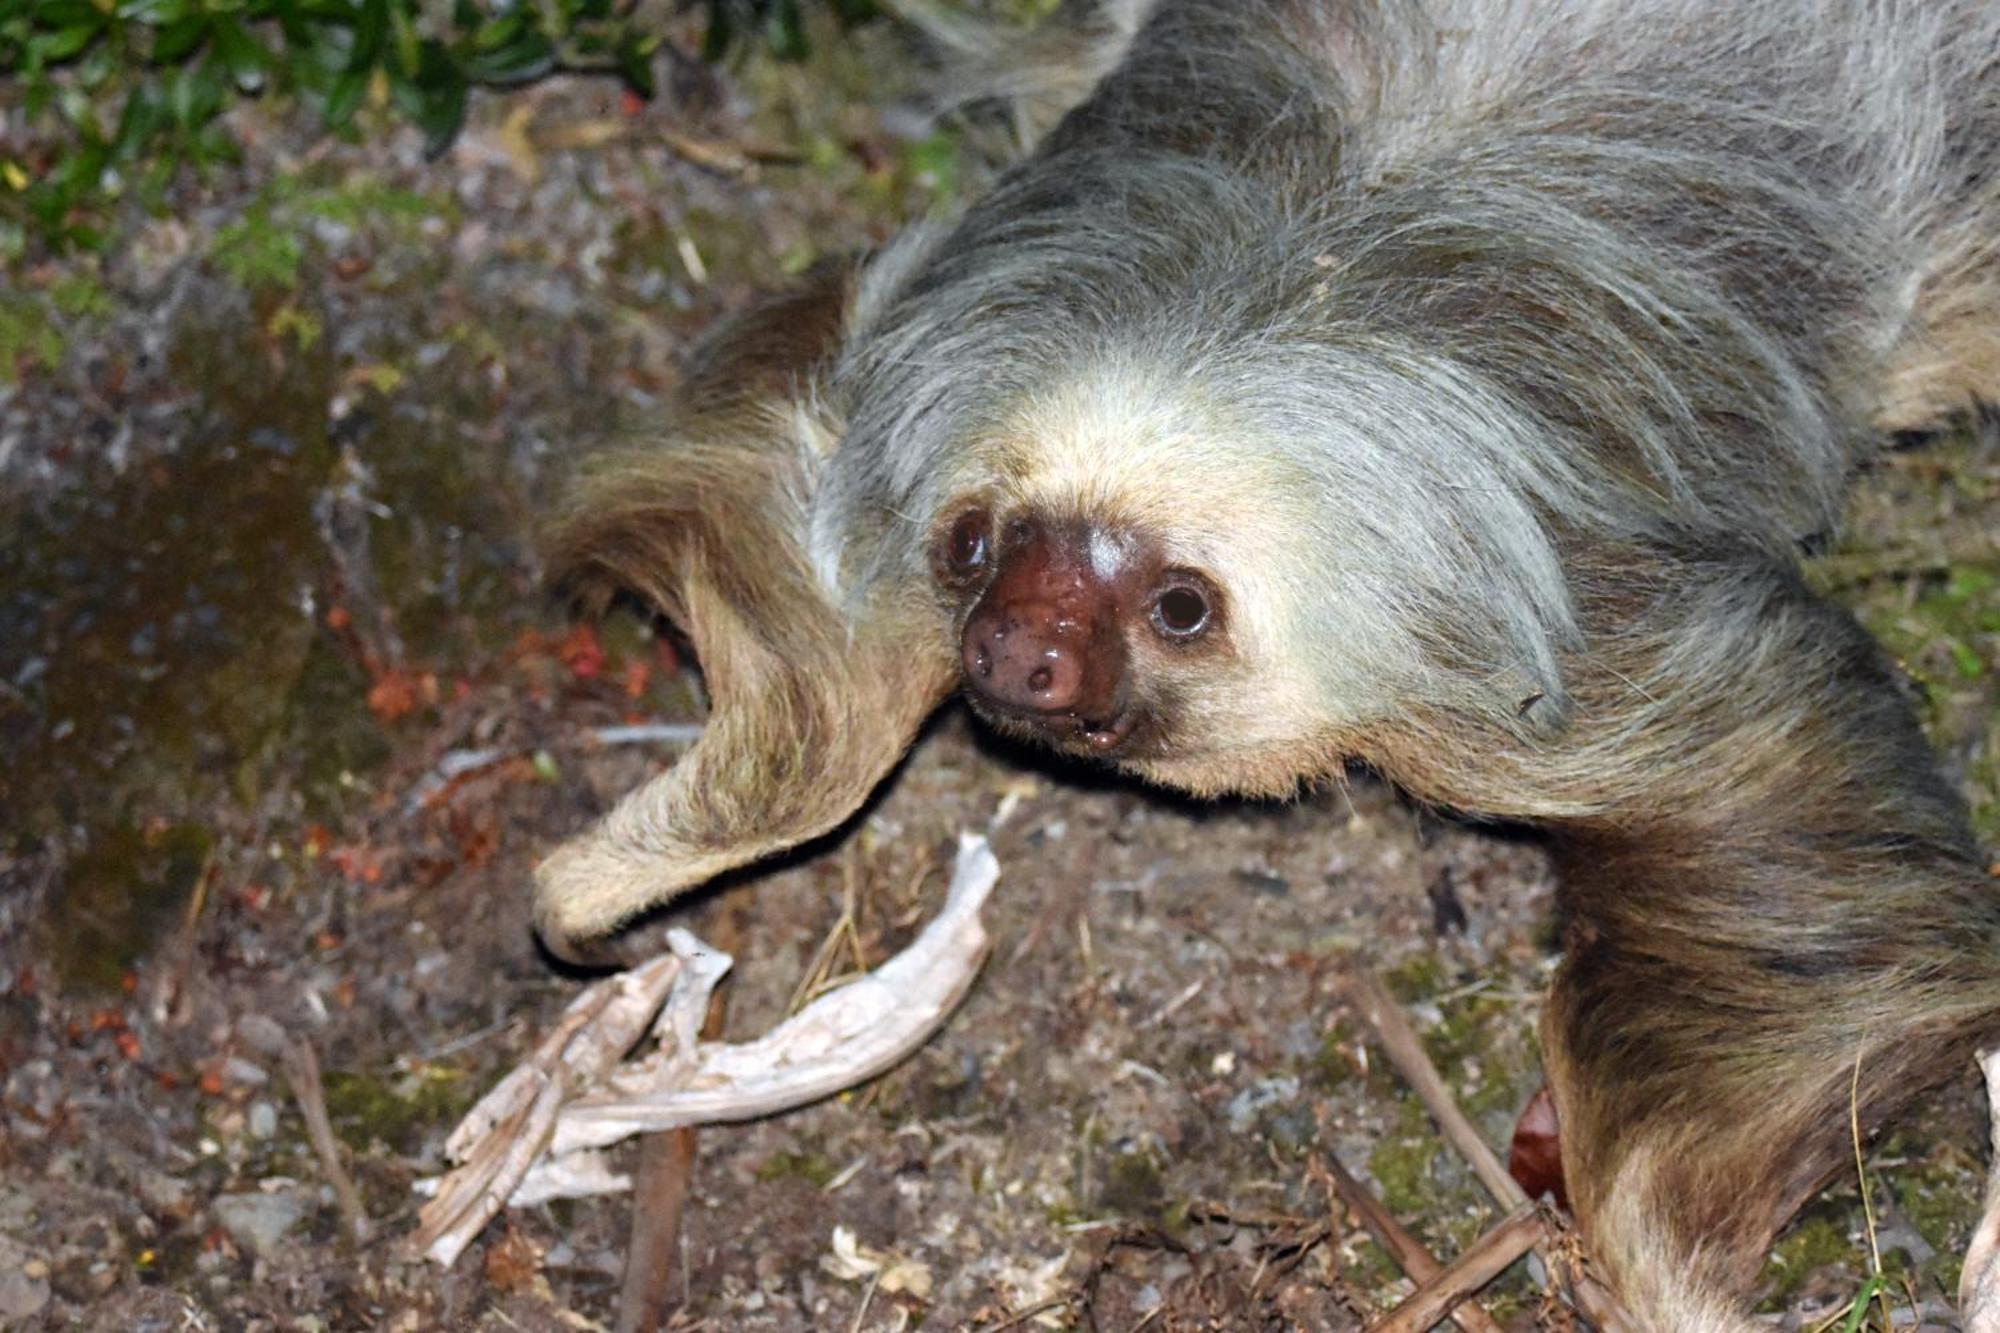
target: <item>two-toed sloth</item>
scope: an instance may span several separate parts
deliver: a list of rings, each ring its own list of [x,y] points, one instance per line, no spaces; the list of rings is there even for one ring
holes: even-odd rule
[[[923,718],[955,689],[996,726],[1194,793],[1286,793],[1364,761],[1423,803],[1546,829],[1560,864],[1568,949],[1541,1032],[1570,1195],[1596,1264],[1647,1329],[1729,1329],[1775,1229],[1847,1155],[1850,1080],[1868,1125],[2000,1036],[2000,893],[1879,649],[1800,579],[1798,551],[1834,528],[1846,479],[1886,431],[1925,430],[2000,397],[2000,6],[1989,0],[1161,0],[1049,138],[952,226],[925,229],[736,323],[693,368],[676,425],[591,474],[558,531],[560,572],[649,591],[687,628],[708,674],[714,714],[692,753],[541,867],[537,921],[553,947],[602,933],[690,884],[838,825],[893,765]]]

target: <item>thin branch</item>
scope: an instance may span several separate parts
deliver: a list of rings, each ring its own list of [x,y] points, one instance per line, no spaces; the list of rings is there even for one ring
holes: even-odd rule
[[[1439,1126],[1441,1133],[1467,1163],[1495,1201],[1511,1210],[1528,1201],[1523,1190],[1460,1108],[1422,1046],[1421,1040],[1401,1007],[1373,975],[1357,969],[1347,976],[1344,988],[1351,1003],[1374,1032],[1394,1066]]]
[[[1431,1282],[1444,1273],[1444,1266],[1388,1212],[1378,1199],[1333,1156],[1312,1155],[1308,1161],[1308,1171],[1320,1179],[1322,1186],[1346,1205],[1364,1227],[1413,1281],[1420,1285]],[[1452,1321],[1465,1333],[1502,1333],[1500,1324],[1475,1304],[1468,1303],[1450,1313]]]
[[[310,1140],[355,1244],[366,1244],[372,1235],[372,1227],[356,1186],[344,1166],[326,1108],[320,1070],[312,1047],[305,1040],[287,1040],[281,1055],[283,1069],[306,1124]]]
[[[1386,1316],[1369,1326],[1367,1333],[1423,1333],[1459,1307],[1467,1299],[1548,1236],[1538,1206],[1524,1203],[1467,1249],[1462,1256],[1420,1287]]]

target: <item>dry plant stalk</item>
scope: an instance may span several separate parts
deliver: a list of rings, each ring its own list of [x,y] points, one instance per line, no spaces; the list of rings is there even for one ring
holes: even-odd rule
[[[1517,1214],[1527,1202],[1525,1193],[1460,1108],[1425,1051],[1414,1026],[1398,1003],[1372,974],[1358,967],[1350,973],[1343,988],[1355,1010],[1374,1033],[1394,1067],[1415,1092],[1448,1141],[1467,1162],[1496,1202]],[[1626,1333],[1635,1327],[1628,1313],[1605,1286],[1580,1267],[1563,1233],[1545,1224],[1534,1246],[1551,1274],[1549,1285],[1564,1287],[1591,1322],[1606,1333]],[[1473,1246],[1475,1251],[1509,1223],[1504,1221]]]
[[[1323,1187],[1347,1206],[1375,1240],[1411,1279],[1421,1286],[1439,1277],[1447,1270],[1335,1156],[1314,1156],[1308,1162],[1309,1171],[1322,1178]],[[1501,1325],[1470,1299],[1448,1312],[1449,1319],[1464,1333],[1502,1333]]]
[[[986,954],[989,941],[978,915],[1000,872],[986,839],[964,834],[946,903],[905,951],[851,983],[825,994],[754,1042],[704,1043],[697,1039],[713,990],[732,961],[680,929],[669,933],[673,952],[584,990],[532,1055],[479,1102],[446,1142],[447,1155],[460,1164],[437,1183],[434,1196],[422,1210],[413,1248],[448,1267],[503,1205],[629,1188],[630,1180],[612,1173],[599,1149],[635,1133],[773,1115],[843,1090],[889,1069],[925,1042],[966,994]],[[618,1063],[651,1026],[658,1049],[627,1067]]]
[[[1369,1326],[1368,1333],[1424,1333],[1522,1256],[1546,1240],[1547,1230],[1538,1206],[1524,1203],[1473,1243],[1457,1260],[1424,1284],[1386,1316]]]

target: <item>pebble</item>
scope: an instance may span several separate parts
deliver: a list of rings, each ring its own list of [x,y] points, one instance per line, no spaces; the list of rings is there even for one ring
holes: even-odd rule
[[[286,1233],[304,1217],[306,1206],[299,1196],[290,1192],[268,1194],[258,1193],[220,1195],[212,1203],[217,1220],[240,1245],[254,1253],[267,1255],[274,1252]]]
[[[45,1258],[10,1238],[0,1234],[0,1327],[9,1327],[34,1318],[46,1307],[51,1298],[48,1263]]]

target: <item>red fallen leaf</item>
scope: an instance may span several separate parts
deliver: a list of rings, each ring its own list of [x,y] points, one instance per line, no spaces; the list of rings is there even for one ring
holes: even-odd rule
[[[633,118],[642,114],[646,106],[646,100],[631,89],[621,89],[620,108],[622,114],[629,118]]]
[[[338,632],[346,630],[351,626],[352,620],[351,613],[342,605],[336,604],[329,608],[325,617],[325,623],[332,630]]]
[[[391,722],[415,712],[422,699],[422,682],[418,677],[409,673],[392,669],[377,677],[366,698],[367,707],[383,722]]]
[[[98,1010],[92,1013],[89,1020],[89,1031],[96,1033],[121,1030],[125,1025],[124,1015],[119,1010],[106,1008]]]
[[[343,280],[352,280],[369,272],[372,267],[372,258],[360,255],[349,255],[336,260],[333,266],[334,275]]]
[[[114,1040],[121,1054],[129,1061],[137,1061],[141,1054],[141,1046],[137,1034],[125,1029],[119,1031]]]
[[[350,883],[376,884],[381,880],[383,871],[380,853],[369,849],[350,846],[343,846],[328,852],[328,859]]]
[[[302,844],[303,854],[310,859],[316,859],[325,852],[332,842],[332,832],[323,825],[314,824],[307,827]]]
[[[661,672],[668,676],[677,675],[682,669],[682,658],[674,643],[666,637],[661,637],[655,640],[655,652]]]
[[[580,624],[570,630],[558,647],[558,654],[571,673],[580,680],[590,680],[600,675],[605,665],[607,656],[592,625]]]
[[[120,990],[129,997],[138,991],[139,979],[135,971],[126,968],[120,975]]]
[[[203,1063],[197,1081],[197,1089],[205,1095],[213,1097],[222,1095],[225,1085],[220,1058]]]
[[[1550,1092],[1545,1083],[1523,1107],[1511,1140],[1508,1165],[1509,1173],[1533,1200],[1549,1195],[1559,1207],[1567,1208],[1566,1187],[1560,1155],[1558,1115]]]

